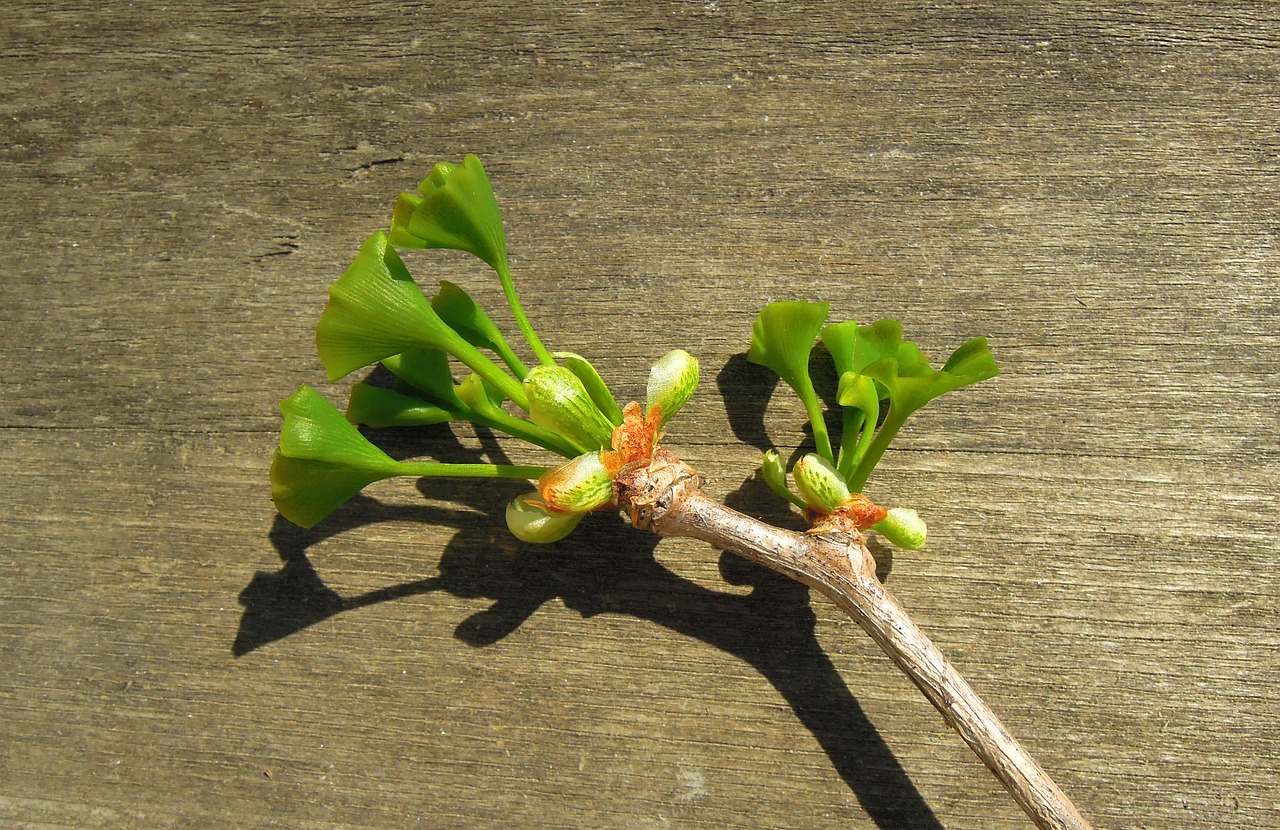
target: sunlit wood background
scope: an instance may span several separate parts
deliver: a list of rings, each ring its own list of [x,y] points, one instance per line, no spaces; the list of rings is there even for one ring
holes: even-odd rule
[[[803,443],[801,408],[743,359],[755,313],[771,299],[828,299],[833,319],[897,317],[936,361],[973,334],[988,334],[1005,374],[940,401],[913,421],[872,480],[879,501],[916,506],[931,524],[927,550],[884,559],[889,587],[1099,828],[1280,827],[1277,335],[1280,213],[1280,18],[1270,3],[623,3],[139,3],[18,2],[0,20],[0,499],[0,824],[44,828],[1003,828],[1028,826],[1017,809],[911,685],[831,605],[697,543],[656,542],[601,514],[553,548],[517,544],[501,518],[518,485],[385,482],[307,533],[275,516],[266,481],[281,399],[306,382],[341,403],[346,385],[325,383],[311,339],[327,286],[433,162],[480,153],[504,208],[517,277],[529,314],[552,347],[590,355],[623,396],[640,396],[649,362],[678,345],[703,359],[704,385],[667,438],[733,506],[778,522],[795,521],[753,476],[762,449]],[[400,456],[540,458],[521,447],[443,430],[378,436]],[[409,258],[422,283],[459,281],[508,323],[497,282],[467,256],[436,251]]]

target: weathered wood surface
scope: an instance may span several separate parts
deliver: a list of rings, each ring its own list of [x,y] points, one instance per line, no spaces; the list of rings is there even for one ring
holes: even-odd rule
[[[761,446],[799,442],[800,410],[786,401],[761,424],[768,387],[742,359],[754,313],[771,298],[829,298],[838,317],[896,316],[937,356],[973,334],[990,334],[1006,374],[921,414],[880,468],[876,496],[917,506],[931,524],[929,549],[896,557],[888,582],[906,607],[1099,828],[1276,828],[1280,818],[1276,274],[1280,273],[1280,28],[1270,4],[938,4],[534,3],[503,4],[279,3],[244,11],[213,5],[20,3],[0,20],[1,440],[4,539],[0,543],[0,825],[30,827],[1000,828],[1026,826],[1014,805],[905,679],[832,606],[697,544],[657,543],[602,515],[554,549],[528,550],[507,536],[499,516],[515,486],[383,483],[309,534],[275,517],[264,480],[282,398],[303,381],[327,390],[310,342],[325,290],[402,190],[440,159],[481,153],[503,202],[527,311],[553,346],[597,356],[603,372],[637,395],[648,361],[679,344],[703,358],[707,381],[668,442],[712,477],[711,491],[760,516],[784,515],[752,477]],[[494,306],[499,290],[465,256],[414,257],[422,281],[456,278]],[[463,432],[422,445],[393,436],[397,451],[469,459],[485,448]]]

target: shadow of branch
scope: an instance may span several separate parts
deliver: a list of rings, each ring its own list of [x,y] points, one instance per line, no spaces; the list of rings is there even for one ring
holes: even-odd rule
[[[713,591],[676,575],[654,559],[658,537],[634,532],[611,517],[595,516],[565,541],[549,546],[524,546],[506,535],[503,513],[506,501],[528,487],[514,482],[470,486],[427,478],[419,485],[426,496],[460,502],[471,510],[388,506],[359,495],[315,529],[307,532],[278,517],[269,535],[283,563],[278,572],[258,572],[238,597],[245,610],[231,651],[239,657],[338,614],[385,601],[443,590],[458,597],[492,599],[492,605],[457,624],[454,636],[478,648],[497,642],[517,629],[545,603],[557,598],[586,618],[601,614],[622,614],[646,620],[729,653],[753,666],[783,697],[818,742],[865,811],[881,829],[941,827],[819,643],[807,587],[729,554],[720,554],[719,567],[726,582],[752,588],[748,594]],[[424,521],[459,529],[442,553],[438,575],[344,598],[326,585],[306,555],[312,545],[367,524],[394,520]],[[782,524],[795,521],[763,484],[752,478],[726,500],[734,507]]]

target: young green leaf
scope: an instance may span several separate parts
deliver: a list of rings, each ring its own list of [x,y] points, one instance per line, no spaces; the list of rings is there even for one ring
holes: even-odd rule
[[[432,307],[445,323],[455,330],[474,346],[491,350],[500,357],[516,377],[522,380],[529,370],[510,347],[498,328],[489,317],[462,288],[449,281],[441,281],[439,290],[431,302]]]
[[[489,180],[479,159],[468,154],[459,165],[442,162],[435,165],[431,173],[419,183],[418,194],[402,193],[394,210],[390,233],[392,244],[401,248],[446,248],[470,252],[496,270],[507,265],[506,243],[500,211]]]
[[[519,384],[441,320],[425,298],[385,235],[379,232],[366,241],[356,259],[343,275],[329,290],[330,297],[317,326],[316,341],[319,354],[330,380],[336,380],[357,369],[415,348],[433,348],[448,352],[485,377],[523,408],[528,404]]]
[[[370,483],[398,475],[535,479],[545,474],[547,468],[478,464],[455,464],[396,461],[371,444],[330,402],[310,387],[302,386],[279,406],[285,420],[270,472],[273,502],[285,518],[303,527],[312,527],[339,506]]]
[[[554,361],[533,330],[518,300],[509,266],[501,215],[490,182],[479,159],[473,155],[467,155],[460,165],[437,163],[430,175],[420,183],[417,194],[402,193],[393,212],[390,234],[392,243],[401,248],[447,248],[468,251],[484,261],[498,274],[503,290],[520,330],[541,363],[551,365]]]
[[[383,233],[376,233],[365,242],[353,263],[329,290],[330,297],[317,327],[316,340],[320,358],[331,381],[336,380],[355,370],[408,349],[425,345],[444,349],[459,337],[436,315]]]
[[[906,414],[916,411],[940,395],[996,376],[999,370],[989,350],[986,338],[978,337],[967,342],[954,352],[941,370],[934,371],[914,343],[903,342],[897,360],[880,360],[864,368],[865,374],[875,379],[888,390],[891,408]]]
[[[358,382],[351,389],[346,415],[347,421],[376,428],[432,425],[457,419],[460,415],[455,411],[449,411],[419,398],[388,389]]]
[[[824,327],[820,334],[841,379],[837,398],[842,407],[842,432],[837,465],[843,475],[849,476],[869,446],[876,426],[879,410],[878,402],[881,392],[873,381],[860,374],[866,366],[879,360],[896,358],[902,344],[900,323],[891,319],[883,319],[869,325],[859,325],[852,320]]]
[[[941,394],[996,376],[999,370],[989,350],[986,338],[978,337],[967,342],[954,352],[940,371],[933,370],[916,345],[907,341],[902,344],[896,359],[884,358],[865,367],[863,373],[875,380],[887,390],[890,403],[889,410],[875,437],[849,478],[850,488],[858,493],[890,443],[910,415]]]
[[[427,400],[451,412],[460,412],[465,408],[456,393],[456,386],[446,353],[438,349],[419,348],[406,351],[381,360],[382,364],[400,380],[406,383]]]
[[[458,397],[467,409],[474,413],[486,416],[500,412],[505,413],[500,407],[504,399],[500,391],[484,381],[480,376],[473,373],[464,378],[463,382],[456,387]]]
[[[839,377],[849,372],[860,373],[869,364],[881,359],[897,357],[902,340],[902,326],[897,320],[884,319],[868,325],[858,325],[854,320],[827,326],[821,330],[820,337],[832,357]]]
[[[846,371],[840,378],[836,399],[843,409],[844,420],[837,467],[842,475],[848,478],[871,443],[879,416],[880,402],[877,386],[871,378],[853,371]]]
[[[304,527],[311,527],[367,485],[398,473],[397,462],[369,443],[335,407],[310,387],[303,386],[279,405],[284,418],[279,447],[275,454],[270,472],[273,501],[281,514],[291,521]]]
[[[554,357],[563,362],[563,366],[573,373],[582,383],[588,394],[599,410],[614,426],[622,424],[623,415],[613,395],[596,369],[584,356],[571,352],[555,352]]]
[[[772,369],[794,390],[804,405],[812,426],[819,454],[834,462],[835,458],[825,424],[824,415],[811,381],[808,369],[809,358],[817,335],[829,311],[828,303],[811,303],[800,301],[780,301],[769,304],[761,311],[753,326],[751,346],[746,357],[749,361]]]

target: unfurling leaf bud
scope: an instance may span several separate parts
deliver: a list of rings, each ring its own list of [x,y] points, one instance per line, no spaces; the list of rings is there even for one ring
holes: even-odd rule
[[[374,427],[419,426],[443,423],[457,418],[458,414],[442,408],[420,398],[365,383],[355,383],[351,389],[345,417],[352,423]]]
[[[502,394],[485,382],[479,375],[472,373],[465,378],[456,388],[457,397],[469,410],[482,416],[487,417],[504,414],[501,409]]]
[[[574,512],[587,512],[608,504],[614,497],[614,479],[600,459],[600,452],[592,451],[577,457],[563,465],[544,474],[537,483],[538,491],[544,504],[553,511]]]
[[[647,412],[657,405],[661,414],[662,426],[685,405],[695,392],[699,381],[699,365],[697,360],[687,352],[677,349],[669,352],[652,366],[647,385],[646,408]]]
[[[892,543],[906,550],[920,550],[925,546],[927,529],[925,523],[914,509],[906,508],[891,508],[884,519],[871,526],[871,530],[879,533]]]
[[[525,542],[542,544],[555,542],[563,538],[575,528],[585,514],[550,511],[539,502],[536,494],[530,493],[521,496],[510,502],[506,509],[506,520],[508,527],[517,538]]]
[[[799,460],[793,469],[793,477],[802,497],[809,506],[824,513],[832,513],[849,499],[850,492],[846,483],[832,463],[817,454],[809,453]]]
[[[564,436],[585,449],[609,448],[614,426],[599,410],[579,378],[569,369],[556,365],[542,365],[532,369],[522,383],[529,402],[529,417],[535,424]]]
[[[806,504],[788,487],[785,464],[777,451],[771,449],[762,454],[761,473],[764,480],[776,494],[799,507],[804,508]]]

